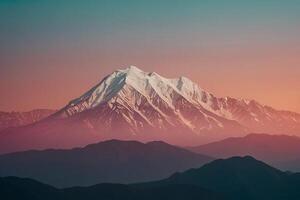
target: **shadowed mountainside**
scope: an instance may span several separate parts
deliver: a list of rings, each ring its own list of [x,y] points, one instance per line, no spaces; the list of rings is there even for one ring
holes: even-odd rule
[[[283,172],[268,165],[249,156],[244,157],[233,157],[225,160],[221,159],[213,161],[197,169],[191,169],[181,173],[176,173],[166,179],[159,181],[127,185],[117,184],[100,184],[87,187],[74,187],[62,189],[57,189],[51,186],[43,184],[33,180],[11,177],[0,178],[0,192],[3,197],[13,200],[17,199],[44,200],[52,199],[77,200],[87,200],[94,199],[115,200],[120,199],[131,200],[170,199],[179,200],[184,199],[191,200],[198,199],[209,200],[222,199],[239,200],[241,199],[246,200],[298,200],[300,197],[299,186],[300,188],[300,175],[296,174]]]
[[[133,141],[127,141],[112,140],[89,145],[83,148],[78,148],[67,150],[57,150],[29,151],[0,155],[0,176],[8,176],[29,177],[55,186],[62,187],[82,185],[81,186],[107,182],[114,183],[127,183],[147,181],[161,179],[169,176],[176,171],[182,171],[194,167],[199,167],[213,159],[210,157],[194,153],[184,149],[161,142],[154,142],[144,143]]]
[[[299,190],[300,184],[300,174],[283,172],[249,156],[244,157],[234,157],[227,159],[221,159],[213,161],[197,169],[191,169],[182,173],[177,173],[164,180],[140,185],[140,186],[145,187],[161,186],[173,184],[186,184],[199,186],[204,188],[224,194],[228,199],[259,200],[263,199],[266,200],[295,200],[300,198],[300,194]]]
[[[211,191],[197,186],[187,185],[171,185],[160,187],[151,187],[140,189],[131,186],[118,184],[100,184],[88,187],[78,187],[63,189],[58,189],[48,185],[29,179],[13,177],[6,177],[4,178],[0,178],[0,189],[1,197],[5,199],[16,200],[57,200],[92,200],[96,199],[109,200],[154,200],[152,199],[161,200],[171,199],[174,200],[180,200],[184,199],[189,200],[199,199],[204,200],[223,200],[223,197]]]

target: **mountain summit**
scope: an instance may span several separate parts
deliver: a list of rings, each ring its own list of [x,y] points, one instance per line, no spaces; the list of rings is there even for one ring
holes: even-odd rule
[[[123,132],[128,132],[131,134],[149,133],[165,131],[193,132],[198,134],[202,131],[218,130],[219,131],[228,128],[241,132],[244,128],[234,121],[218,114],[216,109],[219,105],[218,99],[204,90],[187,78],[183,77],[172,79],[165,78],[154,72],[151,73],[145,72],[134,66],[131,66],[124,70],[119,70],[106,77],[97,85],[80,97],[71,101],[68,105],[57,113],[56,118],[68,118],[73,116],[80,115],[80,118],[88,121],[91,127],[106,132],[113,128]]]
[[[232,136],[240,136],[252,132],[263,132],[295,134],[300,132],[300,114],[286,111],[278,111],[270,107],[262,105],[253,100],[236,99],[228,97],[219,98],[201,88],[197,84],[185,77],[175,78],[166,78],[154,72],[145,72],[133,65],[123,70],[118,70],[107,76],[95,86],[78,98],[73,100],[63,108],[46,119],[33,125],[4,131],[2,135],[2,142],[8,136],[10,144],[19,141],[18,145],[23,147],[18,149],[54,147],[72,147],[86,144],[106,139],[129,139],[146,141],[153,140],[163,140],[175,144],[187,145],[203,143]],[[0,149],[9,146],[4,144]],[[17,133],[18,139],[14,138]]]
[[[300,115],[295,113],[274,110],[270,107],[262,105],[253,100],[236,99],[228,97],[224,98],[218,98],[201,88],[189,79],[185,77],[176,78],[172,79],[166,78],[154,72],[145,72],[135,66],[131,66],[123,70],[118,70],[106,77],[97,85],[80,97],[71,101],[68,105],[57,113],[57,117],[66,118],[81,113],[89,113],[83,117],[91,123],[92,127],[99,128],[99,121],[103,122],[101,126],[105,125],[116,128],[121,126],[124,133],[124,128],[133,134],[137,134],[149,130],[152,132],[159,132],[168,130],[184,132],[189,131],[199,134],[206,132],[224,132],[241,133],[249,131],[256,132],[283,132],[296,133],[300,128]]]

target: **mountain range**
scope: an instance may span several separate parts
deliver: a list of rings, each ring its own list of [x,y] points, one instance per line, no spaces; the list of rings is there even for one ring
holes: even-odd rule
[[[55,110],[45,109],[35,109],[35,110],[24,112],[0,112],[0,131],[6,129],[6,128],[22,126],[34,123],[39,121],[42,119],[43,119],[56,112]]]
[[[189,148],[188,149],[195,152],[200,153],[218,158],[228,158],[234,156],[243,156],[250,155],[271,165],[284,170],[296,171],[300,171],[300,138],[295,136],[281,135],[259,134],[250,134],[244,137],[238,137],[228,138],[220,141],[214,142],[207,144]]]
[[[229,97],[219,98],[204,90],[197,84],[185,77],[175,78],[166,78],[154,72],[145,72],[133,65],[125,69],[116,71],[102,79],[98,84],[79,97],[71,101],[64,107],[40,122],[25,126],[1,130],[0,153],[6,153],[31,149],[60,148],[70,148],[94,143],[100,140],[115,139],[138,140],[143,141],[162,140],[173,144],[184,145],[197,145],[226,138],[232,136],[243,136],[251,132],[264,132],[276,134],[300,134],[300,114],[287,111],[280,111],[259,103],[254,100],[237,99]]]
[[[25,179],[13,177],[6,177],[0,178],[0,192],[2,197],[14,200],[19,199],[29,200],[65,199],[80,200],[101,199],[110,200],[123,199],[127,200],[170,199],[180,200],[183,199],[192,200],[196,199],[211,200],[221,200],[225,199],[238,200],[242,199],[245,200],[295,200],[299,199],[300,195],[299,189],[300,185],[300,175],[296,173],[291,173],[283,172],[249,156],[244,157],[234,157],[227,159],[221,159],[213,161],[199,168],[191,169],[181,173],[176,173],[168,178],[153,182],[139,183],[129,185],[115,184],[99,184],[87,187],[75,187],[60,189],[29,179]]]
[[[163,142],[150,142],[145,144],[137,141],[126,141],[110,140],[95,144],[91,144],[83,148],[78,148],[66,150],[53,150],[34,151],[34,150],[22,152],[0,155],[0,176],[14,176],[32,178],[57,187],[84,186],[100,183],[127,183],[151,181],[165,178],[178,171],[183,171],[190,168],[199,167],[208,162],[213,160],[213,158],[199,154],[197,154],[181,148],[173,146]]]

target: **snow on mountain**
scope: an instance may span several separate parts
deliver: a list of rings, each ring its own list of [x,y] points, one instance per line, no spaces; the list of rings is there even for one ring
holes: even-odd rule
[[[300,115],[295,113],[290,112],[278,111],[267,106],[262,105],[253,100],[236,99],[228,97],[224,98],[218,98],[202,89],[195,83],[185,77],[170,79],[164,77],[154,72],[151,73],[145,72],[134,66],[122,70],[118,70],[106,77],[97,85],[80,97],[71,101],[68,105],[59,112],[59,116],[64,118],[83,113],[91,113],[82,115],[85,120],[93,127],[97,127],[97,123],[100,121],[107,125],[113,124],[129,128],[134,135],[140,132],[146,127],[162,130],[168,130],[173,127],[187,129],[199,135],[204,131],[222,131],[245,132],[249,131],[262,132],[289,132],[294,133],[300,129]],[[126,124],[122,125],[121,120]]]
[[[300,134],[300,114],[286,111],[279,111],[252,100],[237,99],[229,97],[219,98],[201,88],[195,83],[185,77],[175,78],[166,78],[154,72],[145,72],[133,65],[123,70],[118,70],[107,76],[98,84],[78,98],[71,101],[62,109],[40,122],[25,128],[12,130],[2,133],[2,141],[0,141],[0,151],[8,152],[16,149],[21,150],[34,147],[39,148],[68,148],[108,139],[128,139],[145,141],[154,140],[163,140],[173,144],[188,145],[197,145],[234,136],[243,136],[252,132],[265,132],[275,134]],[[18,134],[16,138],[14,134],[21,132],[25,134]],[[12,141],[16,141],[15,145],[11,145]]]
[[[223,129],[230,124],[230,127],[240,131],[242,128],[238,123],[217,114],[214,110],[216,98],[202,89],[196,84],[187,78],[183,77],[176,79],[171,79],[165,78],[156,73],[151,73],[145,72],[133,66],[123,70],[119,70],[104,78],[101,82],[79,98],[73,100],[64,108],[58,112],[58,116],[64,118],[77,115],[78,114],[93,127],[97,128],[101,120],[101,127],[103,124],[129,128],[132,134],[136,134],[147,129],[153,131],[170,130],[170,128],[181,129],[185,129],[198,134],[203,130],[219,129]]]

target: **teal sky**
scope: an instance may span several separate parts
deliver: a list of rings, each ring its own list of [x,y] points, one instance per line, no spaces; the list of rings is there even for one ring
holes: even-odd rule
[[[65,46],[69,43],[91,42],[96,41],[103,44],[117,45],[120,41],[125,43],[124,38],[129,43],[145,40],[150,43],[157,38],[168,44],[173,46],[175,41],[181,44],[187,43],[196,45],[205,42],[204,38],[210,40],[205,43],[224,43],[233,41],[240,42],[246,38],[261,40],[267,39],[274,40],[287,40],[297,39],[300,30],[300,0],[292,0],[283,1],[275,0],[232,1],[196,0],[165,0],[161,1],[129,0],[124,1],[120,0],[49,0],[0,0],[0,17],[2,41],[5,49],[10,48],[14,50],[24,48],[27,41],[38,47],[46,45],[49,49],[63,41]]]
[[[300,0],[251,0],[218,0],[119,0],[0,0],[0,92],[5,96],[0,104],[0,110],[28,110],[38,107],[58,108],[88,89],[105,75],[122,66],[135,65],[147,71],[154,71],[170,77],[185,75],[198,83],[204,88],[220,96],[228,96],[250,98],[281,109],[300,111],[300,52]],[[22,99],[16,98],[22,94]]]

